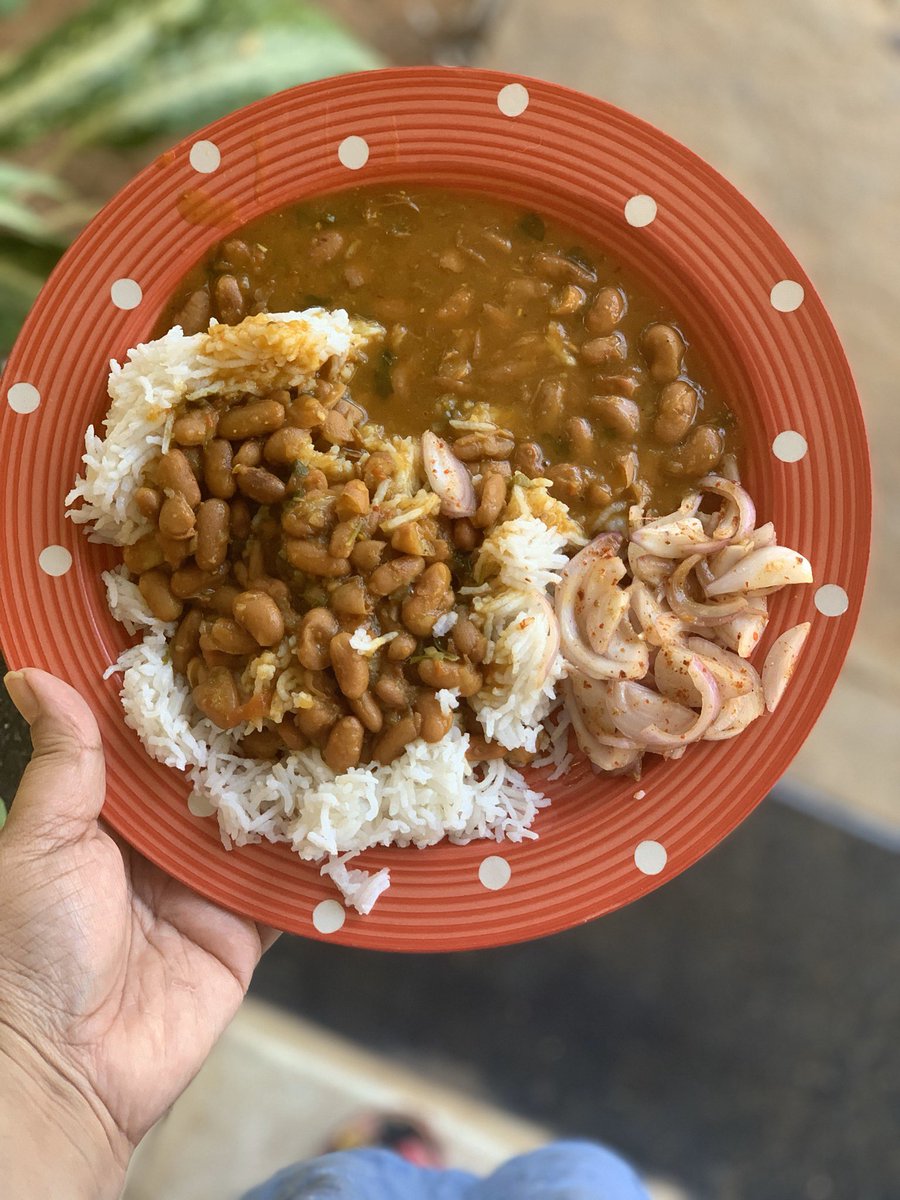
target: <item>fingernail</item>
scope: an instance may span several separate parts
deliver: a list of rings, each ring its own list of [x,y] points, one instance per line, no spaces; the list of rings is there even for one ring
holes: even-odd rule
[[[20,714],[30,725],[39,713],[39,706],[37,700],[22,671],[14,671],[6,674],[3,679],[4,685],[13,703]]]

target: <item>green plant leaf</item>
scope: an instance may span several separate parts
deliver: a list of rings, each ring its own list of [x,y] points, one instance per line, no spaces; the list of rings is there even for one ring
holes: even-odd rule
[[[24,7],[26,0],[0,0],[0,17],[4,17],[9,15],[20,8]]]
[[[14,234],[32,241],[50,243],[61,248],[68,240],[68,236],[92,215],[93,208],[75,199],[70,188],[61,181],[48,175],[6,160],[0,160],[0,231]]]
[[[7,809],[4,801],[0,798],[0,829],[1,831],[6,822],[7,816]]]
[[[168,37],[176,37],[209,8],[210,0],[98,0],[95,4],[57,27],[33,47],[11,62],[0,76],[0,145],[23,144],[50,130],[59,120],[65,121],[91,99],[99,87],[116,79],[124,90],[132,69]]]
[[[318,13],[294,7],[292,24],[274,24],[256,29],[232,28],[205,31],[155,55],[132,79],[124,96],[114,90],[71,127],[66,141],[70,149],[84,143],[132,143],[150,137],[183,132],[201,126],[231,110],[289,86],[330,75],[380,66],[377,56]]]
[[[8,353],[28,312],[43,284],[55,265],[63,249],[62,245],[37,244],[20,238],[0,233],[0,360]]]

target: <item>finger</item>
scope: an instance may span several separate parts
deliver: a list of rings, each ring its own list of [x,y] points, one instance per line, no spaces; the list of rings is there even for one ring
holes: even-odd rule
[[[282,935],[282,931],[257,922],[257,928],[259,935],[262,953],[267,952]]]
[[[47,840],[54,844],[77,840],[95,823],[103,803],[105,791],[105,766],[99,731],[93,714],[81,696],[67,684],[45,672],[32,667],[6,674],[4,683],[15,706],[31,727],[33,752],[15,797],[8,822],[7,834]]]

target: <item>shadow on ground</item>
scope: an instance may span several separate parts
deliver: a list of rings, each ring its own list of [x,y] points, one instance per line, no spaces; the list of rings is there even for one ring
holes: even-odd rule
[[[688,1185],[699,1200],[894,1199],[900,1187],[900,1145],[895,1132],[900,1103],[900,921],[900,875],[897,857],[769,800],[741,831],[686,875],[621,913],[545,941],[508,949],[444,956],[382,955],[283,938],[260,967],[252,991],[448,1082],[461,1081],[518,1113],[546,1123],[563,1133],[605,1139],[646,1167]]]

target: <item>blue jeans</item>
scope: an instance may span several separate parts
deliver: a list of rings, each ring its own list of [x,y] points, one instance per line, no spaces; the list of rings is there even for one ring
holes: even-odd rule
[[[289,1167],[246,1195],[243,1200],[650,1200],[633,1170],[622,1160],[603,1147],[581,1142],[560,1142],[508,1161],[486,1179],[479,1179],[467,1172],[416,1167],[384,1149],[364,1149],[338,1152]]]

